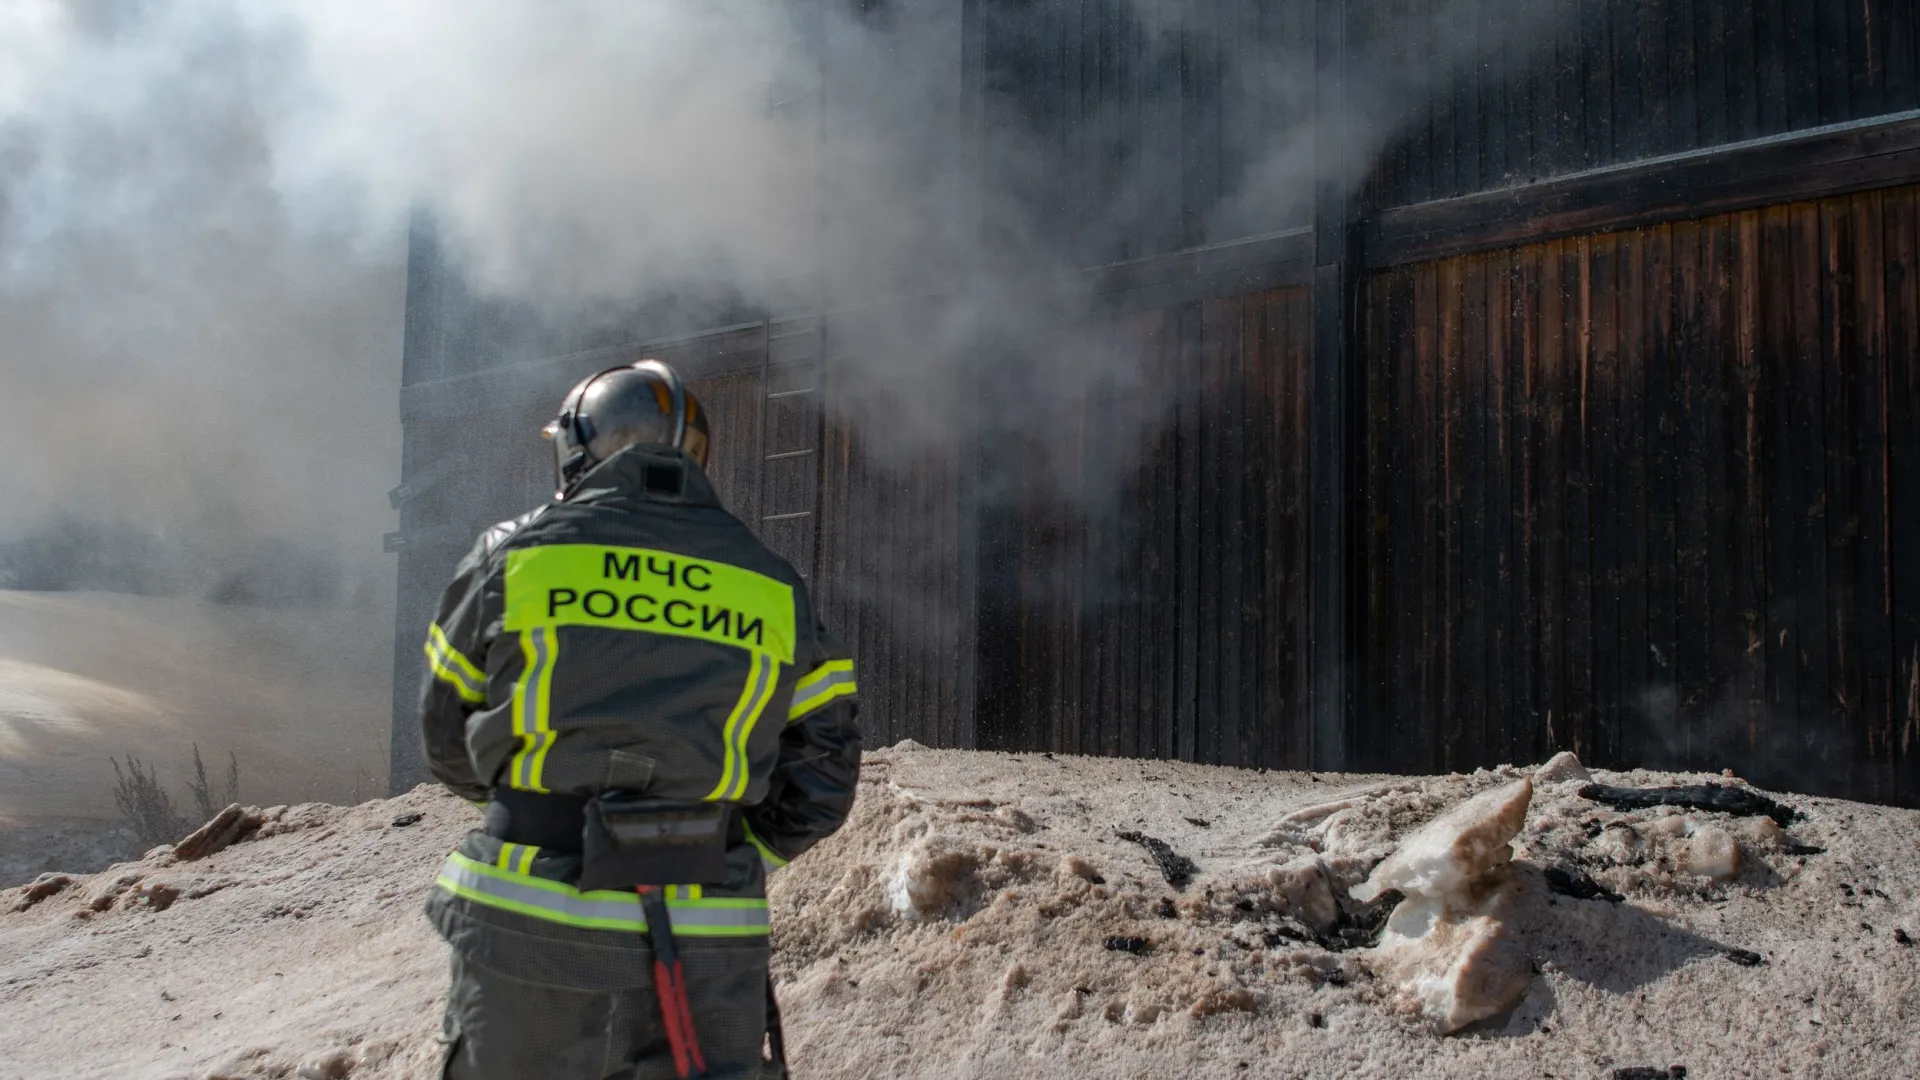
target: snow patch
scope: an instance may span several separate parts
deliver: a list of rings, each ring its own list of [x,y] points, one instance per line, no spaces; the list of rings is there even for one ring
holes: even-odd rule
[[[1571,751],[1560,751],[1533,773],[1532,780],[1535,785],[1574,782],[1588,783],[1592,778],[1589,772]]]
[[[1509,918],[1515,892],[1508,869],[1512,856],[1511,843],[1521,830],[1532,795],[1532,781],[1523,779],[1477,795],[1437,818],[1408,837],[1351,895],[1366,904],[1395,889],[1407,897],[1394,910],[1371,957],[1376,967],[1399,986],[1443,1034],[1513,1008],[1524,993],[1531,977],[1528,957]]]

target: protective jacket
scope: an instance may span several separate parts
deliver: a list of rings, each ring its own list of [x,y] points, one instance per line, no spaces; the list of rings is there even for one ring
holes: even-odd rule
[[[767,925],[764,875],[839,828],[853,802],[860,753],[852,660],[818,623],[802,579],[721,506],[700,467],[679,451],[635,445],[596,465],[564,499],[486,531],[459,565],[428,634],[422,721],[429,768],[453,791],[482,805],[505,790],[577,797],[617,791],[684,804],[721,803],[738,807],[723,879],[666,888],[675,938],[682,943],[695,996],[703,1043],[734,1027],[758,1049],[763,997],[750,972],[764,972]],[[443,866],[428,913],[466,962],[531,983],[592,992],[634,992],[646,925],[639,898],[629,891],[579,889],[580,852],[522,844],[476,829]],[[554,1060],[531,1062],[548,1075],[564,1075]]]

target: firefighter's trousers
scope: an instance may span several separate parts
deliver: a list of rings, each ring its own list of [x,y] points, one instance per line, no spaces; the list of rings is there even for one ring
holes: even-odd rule
[[[678,1076],[654,982],[654,955],[637,896],[577,892],[555,880],[577,874],[578,858],[513,847],[476,833],[448,860],[426,912],[452,950],[452,979],[443,1031],[448,1047],[445,1076],[454,1080],[667,1080]],[[676,939],[697,1040],[712,1080],[776,1078],[779,1070],[761,1060],[768,1019],[768,955],[763,872],[752,847],[729,853],[729,883],[713,898],[669,900],[675,907]]]
[[[496,969],[454,944],[449,1001],[442,1027],[448,1050],[444,1075],[451,1080],[668,1080],[677,1075],[653,984],[651,953],[642,946],[634,950],[627,979],[609,978],[606,971],[584,979],[564,969],[564,963],[517,965],[513,972]],[[761,1062],[766,1020],[766,942],[759,939],[682,948],[682,959],[700,1046],[713,1079],[776,1077],[776,1070]],[[491,927],[473,927],[470,934],[489,937],[510,932]],[[469,941],[479,953],[498,952],[486,943]]]

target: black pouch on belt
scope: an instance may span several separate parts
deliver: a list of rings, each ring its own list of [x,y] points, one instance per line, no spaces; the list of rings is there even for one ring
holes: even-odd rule
[[[636,886],[679,884],[719,884],[725,880],[729,806],[721,803],[672,804],[617,792],[606,792],[594,797],[586,806],[580,890],[630,890]]]

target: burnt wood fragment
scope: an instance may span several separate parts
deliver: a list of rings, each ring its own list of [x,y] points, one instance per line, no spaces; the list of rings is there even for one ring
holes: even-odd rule
[[[1557,867],[1549,867],[1543,873],[1549,889],[1556,893],[1583,900],[1602,899],[1614,903],[1622,902],[1624,897],[1600,884],[1583,872],[1576,869]]]
[[[1590,783],[1579,790],[1578,796],[1623,810],[1634,810],[1666,805],[1743,816],[1768,816],[1781,825],[1790,824],[1802,817],[1799,812],[1774,800],[1745,789],[1711,784],[1658,788],[1630,788]]]
[[[1358,948],[1369,948],[1378,944],[1392,913],[1404,898],[1404,894],[1397,890],[1387,890],[1370,903],[1350,910],[1343,909],[1340,917],[1333,929],[1317,938],[1319,944],[1330,951],[1342,951]]]
[[[1141,955],[1150,951],[1150,944],[1146,938],[1137,936],[1113,936],[1105,938],[1103,944],[1108,951],[1121,951],[1136,955]]]
[[[1165,841],[1134,831],[1129,830],[1116,833],[1119,838],[1143,846],[1152,857],[1168,883],[1178,889],[1184,888],[1198,870],[1197,865],[1190,859],[1174,851]]]

